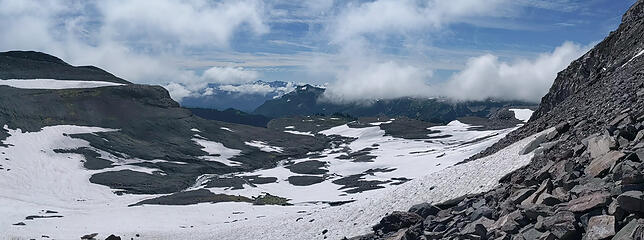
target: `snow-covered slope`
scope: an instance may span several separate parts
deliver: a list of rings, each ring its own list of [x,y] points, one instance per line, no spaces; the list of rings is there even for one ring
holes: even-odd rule
[[[292,185],[288,177],[308,175],[295,173],[283,165],[248,173],[234,174],[240,176],[276,177],[277,182],[252,186],[245,183],[242,189],[207,187],[208,176],[202,176],[197,184],[188,190],[207,189],[212,192],[253,197],[266,193],[291,199],[292,206],[259,206],[248,203],[206,203],[180,206],[147,205],[129,206],[138,202],[163,195],[116,195],[113,189],[90,183],[89,178],[99,171],[127,170],[165,175],[163,170],[119,164],[123,161],[161,162],[166,160],[121,159],[96,149],[104,158],[115,162],[114,166],[100,170],[83,169],[83,155],[55,153],[54,149],[90,147],[87,141],[70,138],[69,134],[115,131],[119,130],[89,127],[67,126],[46,127],[38,132],[25,132],[7,129],[10,135],[4,142],[8,147],[0,147],[3,159],[0,174],[0,216],[0,237],[39,238],[44,235],[60,239],[74,239],[88,233],[98,232],[103,238],[112,233],[128,238],[138,234],[150,239],[255,239],[260,236],[265,239],[299,239],[322,238],[321,231],[328,228],[326,236],[332,239],[364,233],[369,229],[351,227],[355,222],[362,226],[370,226],[386,213],[395,210],[404,210],[413,204],[424,201],[438,201],[488,189],[504,174],[526,163],[530,157],[515,155],[525,141],[495,155],[462,165],[453,165],[487,147],[512,130],[484,131],[471,131],[469,125],[455,121],[445,126],[432,127],[439,135],[450,136],[420,140],[411,140],[387,136],[379,126],[354,128],[344,125],[320,132],[327,135],[339,135],[356,139],[326,150],[317,157],[289,160],[298,163],[314,160],[324,162],[326,171],[322,182],[306,186]],[[201,130],[193,129],[195,141],[211,154],[203,160],[237,164],[227,159],[240,152],[230,148],[222,149],[219,143],[200,139]],[[342,189],[333,181],[358,174],[361,181],[378,181],[383,188],[353,193],[346,192],[358,187],[350,186]],[[350,153],[370,148],[371,161],[361,162],[338,158],[345,153],[337,150],[348,148]],[[251,145],[268,150],[275,150],[272,145],[250,141]],[[338,207],[331,207],[323,202],[355,201]],[[425,190],[433,194],[417,195]],[[403,178],[407,180],[391,181]]]
[[[552,128],[519,141],[492,155],[460,165],[453,166],[401,185],[338,207],[311,208],[307,214],[293,214],[285,213],[280,216],[259,220],[253,220],[254,214],[249,214],[249,220],[244,222],[238,222],[207,229],[191,229],[184,232],[168,234],[164,233],[152,235],[153,238],[164,239],[188,238],[193,239],[257,239],[260,235],[262,239],[340,239],[346,236],[354,236],[370,232],[370,227],[391,211],[405,211],[415,204],[425,202],[438,203],[466,195],[484,192],[493,188],[503,176],[529,163],[533,153],[524,155],[518,154],[521,150],[538,136],[555,130]]]
[[[0,85],[10,86],[12,87],[24,89],[67,89],[88,88],[92,88],[110,86],[119,86],[125,84],[111,82],[99,81],[72,80],[44,79],[9,79],[5,80],[0,80]]]

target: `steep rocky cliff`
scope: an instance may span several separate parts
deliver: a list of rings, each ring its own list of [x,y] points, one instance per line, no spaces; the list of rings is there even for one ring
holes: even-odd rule
[[[644,0],[638,0],[623,17],[621,25],[604,40],[558,75],[550,91],[542,100],[540,107],[528,123],[493,146],[470,160],[493,153],[517,141],[546,129],[554,127],[556,131],[537,138],[525,152],[535,151],[535,156],[529,165],[505,177],[495,190],[476,196],[468,196],[444,203],[426,203],[415,206],[408,212],[395,212],[384,218],[373,228],[375,233],[355,239],[583,239],[642,239],[644,235],[644,141]]]

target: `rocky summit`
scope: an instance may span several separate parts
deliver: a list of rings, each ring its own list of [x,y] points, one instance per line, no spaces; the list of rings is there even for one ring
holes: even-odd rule
[[[601,42],[559,74],[548,94],[544,96],[538,109],[526,125],[510,134],[490,148],[470,159],[475,159],[492,154],[518,140],[550,128],[557,130],[532,141],[532,147],[524,152],[535,151],[535,156],[530,164],[504,177],[496,189],[480,194],[446,202],[433,202],[416,205],[407,212],[393,212],[373,227],[373,233],[351,239],[597,239],[643,239],[644,233],[644,91],[644,1],[638,0],[623,16],[621,25]]]

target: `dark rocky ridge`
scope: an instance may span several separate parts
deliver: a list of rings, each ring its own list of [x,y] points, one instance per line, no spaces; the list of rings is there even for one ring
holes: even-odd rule
[[[0,79],[49,79],[72,80],[101,81],[105,81],[125,84],[129,84],[130,82],[117,77],[99,68],[92,66],[82,66],[76,67],[69,64],[56,57],[43,53],[31,51],[10,51],[8,52],[0,52]]]
[[[39,131],[42,127],[60,125],[95,126],[119,130],[112,132],[104,132],[93,134],[76,134],[71,136],[89,141],[92,148],[99,149],[122,158],[136,158],[144,160],[164,159],[168,162],[141,162],[134,165],[159,169],[168,175],[140,173],[128,170],[103,172],[93,175],[90,181],[132,193],[173,193],[184,189],[194,183],[196,177],[205,174],[222,174],[275,166],[278,161],[291,157],[302,156],[311,151],[318,151],[324,148],[328,142],[327,138],[294,135],[263,128],[207,120],[194,116],[189,110],[181,108],[169,97],[168,93],[163,87],[130,84],[119,86],[84,89],[41,90],[29,89],[19,89],[0,85],[0,126],[6,125],[12,129],[21,129],[25,131]],[[218,142],[229,148],[242,150],[241,154],[231,159],[241,163],[241,166],[231,167],[218,162],[201,160],[200,156],[209,155],[193,141],[194,135],[193,128],[200,129],[199,135],[206,140]],[[252,141],[262,141],[272,146],[283,147],[283,152],[265,152],[244,143]],[[105,162],[92,161],[87,163],[90,168],[100,168],[109,166],[109,161]],[[61,152],[76,152],[84,155],[91,154],[81,149],[68,149]],[[0,132],[0,141],[8,137],[4,130]],[[233,132],[222,129],[222,127],[235,130]]]
[[[541,149],[529,165],[505,177],[496,189],[486,193],[446,203],[422,204],[414,207],[408,212],[396,212],[385,218],[374,228],[374,233],[356,239],[608,239],[642,239],[644,232],[644,157],[644,57],[632,58],[644,48],[644,0],[638,0],[624,16],[621,26],[592,50],[559,74],[549,93],[543,98],[541,106],[530,122],[474,158],[491,154],[523,138],[551,127],[556,127],[555,134],[549,134],[541,145]]]

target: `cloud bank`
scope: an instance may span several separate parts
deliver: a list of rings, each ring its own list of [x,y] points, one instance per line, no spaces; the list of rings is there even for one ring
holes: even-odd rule
[[[208,82],[222,84],[241,84],[250,82],[256,80],[258,77],[258,72],[246,70],[240,67],[212,67],[204,72],[203,76]]]
[[[346,1],[226,0],[88,1],[58,0],[0,0],[0,50],[35,50],[53,54],[74,65],[95,65],[126,79],[138,83],[163,85],[169,90],[173,98],[178,101],[187,96],[203,94],[210,83],[225,85],[243,92],[267,92],[266,88],[248,85],[277,67],[300,67],[302,78],[290,81],[305,81],[328,82],[327,99],[342,102],[350,102],[411,96],[422,97],[445,96],[462,100],[477,100],[489,97],[537,101],[549,87],[556,73],[586,49],[571,43],[566,43],[551,52],[542,54],[536,58],[474,53],[470,51],[464,54],[441,55],[432,50],[434,40],[450,36],[451,27],[457,24],[494,28],[494,23],[519,17],[523,8],[575,11],[579,4],[570,4],[566,1],[500,0],[479,1],[463,0],[394,0]],[[460,71],[446,79],[437,79],[435,72],[456,69]],[[271,32],[271,27],[286,25],[290,23],[302,23],[298,25]],[[305,29],[298,32],[289,32],[292,28]],[[436,66],[442,62],[449,66]],[[262,47],[254,45],[270,44]]]
[[[521,100],[537,102],[547,93],[558,72],[564,69],[573,61],[588,51],[590,47],[583,47],[567,41],[550,53],[545,53],[532,60],[520,59],[513,62],[503,62],[496,56],[489,54],[470,59],[465,69],[451,77],[442,89],[447,97],[460,100],[483,100],[489,98],[512,100]]]
[[[140,1],[126,1],[122,0],[106,1],[24,0],[0,0],[0,47],[0,51],[15,50],[35,50],[52,54],[74,65],[95,65],[126,79],[137,83],[158,84],[166,86],[175,100],[180,100],[200,88],[204,88],[210,80],[231,81],[242,81],[249,75],[234,77],[237,72],[247,73],[237,69],[212,70],[207,76],[198,75],[195,71],[182,68],[176,61],[176,56],[181,56],[195,48],[226,49],[236,32],[245,32],[254,35],[265,34],[270,30],[264,19],[264,4],[256,0],[227,0],[215,2],[202,0],[176,1],[172,0]]]

